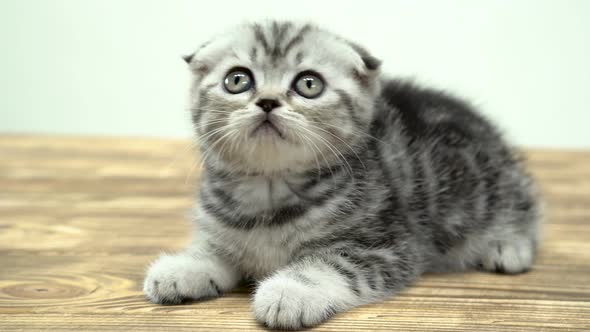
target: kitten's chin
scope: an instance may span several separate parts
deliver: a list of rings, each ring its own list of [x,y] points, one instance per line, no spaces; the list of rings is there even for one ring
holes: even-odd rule
[[[232,168],[240,171],[244,173],[276,175],[276,174],[300,172],[310,168],[310,163],[307,159],[301,147],[295,144],[291,143],[272,128],[260,128],[257,133],[248,139],[243,141],[232,153],[227,153],[221,156],[223,161]]]
[[[250,136],[254,139],[272,140],[275,139],[286,140],[282,130],[275,124],[271,121],[265,120],[256,127],[252,132]]]

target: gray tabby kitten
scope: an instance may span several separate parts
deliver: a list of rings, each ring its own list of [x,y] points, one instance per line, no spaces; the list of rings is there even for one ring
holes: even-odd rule
[[[148,270],[143,291],[153,303],[176,304],[188,299],[215,297],[231,290],[244,278],[257,280],[252,309],[258,321],[272,328],[296,329],[317,325],[336,313],[384,299],[400,291],[425,271],[459,271],[473,268],[502,273],[521,273],[530,268],[537,248],[540,218],[535,189],[521,164],[493,126],[462,101],[438,91],[421,88],[410,83],[381,77],[379,71],[380,62],[359,46],[309,24],[272,22],[242,25],[202,46],[186,59],[194,75],[191,98],[192,118],[205,165],[196,209],[194,241],[183,252],[162,255]]]

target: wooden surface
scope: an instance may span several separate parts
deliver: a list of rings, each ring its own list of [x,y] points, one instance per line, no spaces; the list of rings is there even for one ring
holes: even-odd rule
[[[261,329],[251,317],[249,291],[242,289],[221,298],[183,306],[159,306],[148,303],[140,292],[146,265],[163,250],[172,251],[183,247],[189,240],[189,225],[186,219],[199,168],[194,166],[190,144],[186,141],[12,136],[0,136],[0,331],[27,330],[172,331],[245,331]],[[540,183],[546,198],[546,222],[544,242],[539,259],[530,273],[516,276],[507,276],[475,272],[459,274],[423,276],[417,284],[383,303],[364,306],[338,316],[316,329],[320,331],[408,331],[413,330],[478,331],[515,331],[590,330],[590,152],[529,151],[529,167]]]

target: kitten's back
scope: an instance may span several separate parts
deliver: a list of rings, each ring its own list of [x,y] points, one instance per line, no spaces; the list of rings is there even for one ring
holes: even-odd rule
[[[388,108],[394,108],[401,120],[406,135],[413,141],[418,140],[423,142],[428,141],[441,141],[454,146],[467,144],[476,140],[480,142],[484,141],[488,143],[497,144],[500,136],[497,130],[481,115],[475,112],[473,107],[466,102],[448,93],[438,90],[421,87],[410,81],[402,80],[385,80],[382,84],[381,98]]]

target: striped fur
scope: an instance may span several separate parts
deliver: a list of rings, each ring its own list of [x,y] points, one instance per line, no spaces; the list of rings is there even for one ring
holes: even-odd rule
[[[186,59],[194,74],[191,104],[192,117],[205,165],[195,212],[195,234],[193,243],[181,253],[163,256],[150,267],[143,288],[151,302],[178,303],[184,299],[217,296],[232,289],[244,277],[259,281],[252,306],[257,320],[273,328],[297,329],[317,325],[335,313],[389,297],[411,283],[424,271],[454,271],[474,268],[505,273],[522,273],[531,267],[537,247],[540,217],[538,201],[532,180],[525,174],[520,161],[489,122],[462,101],[441,92],[382,77],[379,73],[380,62],[359,46],[309,24],[272,22],[242,26],[212,40]],[[314,70],[324,78],[326,89],[318,99],[304,99],[291,89],[293,77],[305,70]],[[252,71],[255,86],[241,95],[225,93],[221,83],[230,69],[238,66]],[[278,133],[255,131],[265,113],[255,104],[261,98],[275,98],[279,106],[271,112]]]

